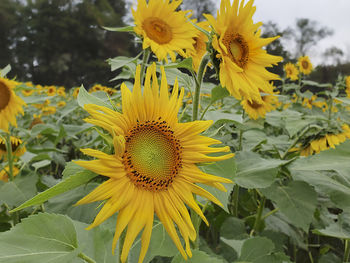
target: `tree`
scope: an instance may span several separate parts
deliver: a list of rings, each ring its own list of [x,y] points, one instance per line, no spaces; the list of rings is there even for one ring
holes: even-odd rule
[[[344,54],[344,53],[340,48],[333,46],[334,47],[327,48],[323,54],[324,59],[324,63],[322,64],[336,64],[336,65],[340,64],[342,58]]]
[[[295,28],[289,28],[285,31],[285,35],[287,38],[294,39],[296,45],[296,49],[295,56],[297,57],[307,55],[308,51],[314,46],[322,39],[333,34],[333,31],[327,27],[319,26],[317,22],[310,20],[306,18],[297,19]]]
[[[201,14],[213,14],[216,9],[216,2],[212,0],[184,0],[181,6],[182,10],[192,10],[192,14],[191,18],[194,18],[198,20],[196,21],[202,21],[206,18]]]

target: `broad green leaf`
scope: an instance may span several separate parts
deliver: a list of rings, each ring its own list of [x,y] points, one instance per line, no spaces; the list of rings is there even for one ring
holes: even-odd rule
[[[240,256],[238,261],[245,262],[255,262],[253,263],[262,262],[259,260],[265,256],[270,254],[274,249],[274,245],[272,241],[267,238],[263,237],[256,237],[248,239],[243,243],[241,250]]]
[[[51,164],[51,161],[49,160],[44,160],[30,164],[35,168],[35,171],[39,169],[40,168],[46,167],[47,166]]]
[[[14,212],[30,206],[37,205],[41,204],[51,198],[58,195],[73,189],[79,186],[88,182],[92,179],[98,175],[88,170],[84,170],[82,171],[77,173],[69,177],[52,187],[43,192],[40,193],[34,197],[22,204],[18,207],[12,210],[11,212]]]
[[[12,66],[8,65],[7,66],[0,70],[0,77],[5,77],[8,73],[9,72],[11,71],[11,67]]]
[[[206,173],[229,179],[233,181],[236,171],[236,165],[235,160],[236,159],[232,158],[230,159],[213,163],[209,165],[204,166],[200,166],[200,170],[201,169]],[[200,186],[213,194],[223,205],[223,209],[227,212],[229,213],[227,205],[229,200],[230,195],[233,188],[233,184],[225,184],[224,182],[223,186],[224,185],[227,191],[225,192],[219,190],[213,187],[208,186],[204,184],[199,184]]]
[[[226,88],[225,88],[220,85],[218,86],[217,86],[211,90],[211,103],[213,103],[218,100],[222,99],[230,95]]]
[[[108,103],[87,92],[83,86],[81,86],[79,90],[79,93],[77,99],[79,106],[83,108],[85,104],[94,104],[99,106],[103,106],[109,108],[109,109],[113,109],[112,105],[108,102]]]
[[[241,240],[227,239],[222,237],[221,239],[223,243],[224,243],[230,247],[233,248],[236,253],[237,253],[238,257],[240,256],[241,250],[243,245],[245,241],[246,240]]]
[[[292,263],[292,262],[288,256],[281,252],[277,253],[275,253],[268,255],[262,257],[255,261],[253,262],[256,263]]]
[[[303,85],[306,85],[320,87],[327,88],[332,87],[332,84],[328,83],[319,83],[314,81],[308,80],[302,80]]]
[[[312,231],[314,233],[319,235],[333,237],[343,239],[350,239],[350,216],[349,212],[343,212],[342,214],[338,215],[338,221],[331,224],[324,229],[316,229]]]
[[[208,111],[205,116],[205,119],[209,120],[213,120],[213,121],[215,125],[219,125],[225,123],[232,123],[240,125],[243,122],[241,114],[228,113],[217,111]]]
[[[247,238],[247,235],[244,222],[243,220],[235,217],[228,217],[221,226],[221,230],[220,232],[222,237],[226,239],[235,239],[235,240],[239,239],[243,239]]]
[[[304,181],[313,186],[314,186],[317,191],[322,195],[328,195],[331,201],[339,207],[339,208],[346,209],[350,207],[350,187],[347,186],[339,182],[330,176],[325,174],[318,171],[303,171],[291,170],[292,177],[298,180]]]
[[[313,188],[308,184],[304,182],[300,181],[292,181],[286,186],[282,186],[275,184],[270,187],[264,189],[260,189],[264,195],[275,203],[282,213],[286,215],[291,222],[296,226],[301,228],[307,232],[313,217],[317,202],[317,194]]]
[[[282,160],[276,159],[266,159],[262,158],[259,154],[252,152],[246,151],[236,152],[237,167],[237,171],[233,179],[235,183],[245,188],[264,188],[270,186],[274,182],[279,166],[287,162]]]
[[[108,31],[119,32],[133,32],[134,30],[133,31],[134,26],[117,27],[105,27],[103,26],[102,28]]]
[[[68,263],[72,261],[79,253],[75,228],[71,220],[63,215],[57,215],[53,214],[41,213],[24,219],[12,229],[6,232],[0,234],[0,263],[36,263],[40,262],[61,263],[63,262]]]
[[[140,52],[137,56],[132,58],[128,57],[120,56],[113,58],[107,60],[111,67],[111,71],[114,71],[125,66],[130,63],[135,63],[135,60],[144,52]]]
[[[156,256],[172,257],[176,255],[178,251],[172,240],[160,222],[156,221],[153,226],[151,238],[148,250],[145,257],[144,262],[149,262]],[[139,254],[141,247],[141,239],[139,238],[133,244],[129,254],[130,262],[138,262]]]
[[[176,255],[171,262],[172,263],[224,263],[226,262],[222,259],[217,258],[207,254],[207,253],[204,252],[199,250],[193,250],[192,253],[193,254],[192,257],[186,260],[181,256],[181,254]]]
[[[190,57],[185,59],[178,62],[169,64],[164,67],[166,68],[185,68],[189,70],[193,70],[192,67],[192,58]]]
[[[37,95],[33,95],[31,96],[23,97],[23,100],[28,104],[38,103],[42,103],[47,100],[51,99],[53,98],[49,96]]]
[[[13,181],[7,182],[0,181],[0,204],[5,203],[10,207],[18,206],[20,204],[24,202],[35,195],[37,192],[36,184],[38,180],[38,176],[34,173],[26,176],[21,176],[19,175],[15,177]]]
[[[339,145],[334,149],[330,149],[323,151],[318,154],[310,156],[304,158],[300,158],[292,163],[289,167],[292,170],[297,170],[301,171],[306,170],[311,171],[332,170],[336,171],[345,176],[350,185],[350,140],[348,140],[343,143]]]
[[[100,225],[90,230],[86,230],[87,224],[77,221],[73,220],[73,223],[76,230],[79,247],[82,249],[83,253],[93,259],[98,263],[102,262],[105,263],[114,263],[118,262],[119,255],[118,248],[118,244],[114,256],[112,253],[112,242],[114,234],[114,231],[107,229]],[[77,258],[74,262],[79,263],[85,262]]]

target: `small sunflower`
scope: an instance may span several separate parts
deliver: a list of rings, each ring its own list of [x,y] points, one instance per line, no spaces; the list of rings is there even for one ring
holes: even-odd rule
[[[197,237],[185,204],[191,207],[208,225],[208,222],[194,199],[192,194],[198,194],[220,205],[219,201],[211,194],[195,184],[201,183],[225,190],[221,182],[229,184],[230,180],[204,173],[196,166],[197,163],[218,161],[233,157],[232,153],[214,157],[206,154],[230,151],[228,147],[208,147],[214,144],[220,144],[220,141],[200,135],[204,131],[211,125],[213,121],[197,121],[179,124],[177,115],[182,103],[184,89],[179,90],[176,80],[170,98],[168,92],[168,86],[164,70],[161,68],[162,76],[159,88],[156,72],[156,67],[154,63],[146,72],[145,83],[142,95],[140,80],[140,66],[137,67],[134,86],[132,93],[123,82],[121,87],[122,97],[122,114],[105,107],[89,104],[84,107],[92,116],[85,121],[99,126],[113,134],[114,154],[110,155],[94,149],[82,149],[83,153],[98,158],[91,161],[74,161],[79,165],[109,178],[103,183],[76,204],[80,205],[97,201],[106,200],[102,208],[88,230],[100,224],[115,213],[119,211],[113,243],[113,249],[122,233],[127,226],[125,239],[121,255],[121,261],[125,262],[131,246],[138,234],[143,229],[141,237],[141,249],[138,263],[142,262],[148,249],[155,212],[184,258],[191,257],[191,253],[189,240],[193,240]],[[185,250],[178,236],[174,223],[176,224],[185,243]]]
[[[24,89],[23,91],[22,89],[22,94],[27,97],[27,96],[31,96],[35,91],[35,89]]]
[[[66,97],[66,96],[65,88],[64,87],[60,87],[57,89],[57,93],[59,96]]]
[[[32,127],[38,124],[42,124],[44,123],[41,118],[41,114],[37,115],[38,114],[34,114],[33,117],[33,119],[30,126],[30,129],[32,129]]]
[[[44,106],[42,109],[42,114],[44,115],[48,115],[55,114],[56,112],[56,107],[52,106]]]
[[[159,61],[165,60],[168,63],[167,54],[171,57],[172,61],[176,61],[176,56],[175,52],[184,57],[186,56],[184,50],[193,50],[194,38],[198,33],[194,26],[191,24],[187,15],[188,12],[176,10],[182,2],[176,0],[169,2],[169,0],[148,0],[148,4],[146,0],[138,0],[137,10],[132,9],[132,12],[135,22],[134,32],[143,38],[143,49],[150,47],[152,51],[157,57]]]
[[[198,71],[199,66],[203,57],[206,53],[207,49],[206,43],[208,42],[208,38],[207,35],[202,32],[199,31],[197,36],[194,39],[193,49],[187,50],[186,49],[186,53],[188,57],[192,57],[193,63],[193,67],[195,71]],[[198,23],[197,22],[197,26],[207,31],[210,31],[209,23],[207,21],[203,21]]]
[[[0,129],[5,130],[3,131],[8,131],[9,124],[11,124],[17,128],[16,116],[19,113],[24,114],[22,107],[26,104],[21,98],[17,96],[13,90],[15,87],[11,81],[5,78],[0,77]]]
[[[13,136],[10,137],[11,144],[12,154],[17,157],[19,157],[23,155],[26,151],[26,149],[21,139]],[[7,155],[6,142],[2,139],[0,137],[0,160],[2,159],[7,160]]]
[[[7,166],[3,168],[0,172],[0,180],[6,182],[8,182],[9,174],[9,170],[10,170],[9,166]],[[19,169],[17,167],[13,166],[13,175],[14,177],[18,175],[19,171]]]
[[[286,73],[286,77],[293,81],[298,80],[298,76],[299,72],[296,66],[293,64],[289,62],[290,63],[287,63],[284,67],[284,69]]]
[[[301,56],[300,58],[299,56],[298,63],[299,71],[305,75],[309,75],[312,71],[313,70],[313,66],[308,56]]]
[[[275,109],[276,107],[274,106],[278,101],[277,97],[273,95],[265,95],[261,96],[262,101],[256,102],[253,100],[242,99],[241,104],[246,112],[250,118],[255,120],[259,118],[259,117],[264,118],[267,112],[269,112]]]
[[[73,92],[73,97],[76,98],[77,98],[77,97],[79,93],[80,88],[78,87],[79,88],[75,88]]]
[[[99,84],[95,84],[89,91],[89,93],[95,92],[98,91],[103,91],[108,87],[103,86]]]
[[[313,96],[309,99],[310,98],[304,98],[302,102],[302,105],[309,109],[312,109],[313,104],[314,106],[314,102],[317,98],[317,96],[316,95],[311,95]]]
[[[266,94],[270,90],[269,81],[275,79],[279,79],[278,75],[271,73],[265,69],[282,61],[282,57],[268,54],[263,47],[279,37],[265,38],[260,38],[261,32],[260,27],[263,23],[253,23],[252,17],[256,9],[253,5],[253,0],[250,0],[245,6],[243,0],[240,5],[238,0],[234,0],[231,7],[230,0],[222,0],[220,9],[217,13],[217,20],[211,15],[204,15],[208,20],[215,32],[212,44],[217,53],[216,57],[220,60],[220,67],[219,76],[221,85],[227,88],[231,95],[238,99],[244,98],[249,100],[253,100],[257,102],[261,101],[259,89]]]
[[[66,102],[65,101],[61,101],[57,103],[57,107],[62,107],[66,106]]]
[[[350,76],[347,76],[345,79],[346,86],[346,90],[347,96],[348,97],[350,98]]]
[[[54,86],[49,86],[48,85],[47,90],[46,92],[48,96],[52,96],[56,95],[56,87]]]

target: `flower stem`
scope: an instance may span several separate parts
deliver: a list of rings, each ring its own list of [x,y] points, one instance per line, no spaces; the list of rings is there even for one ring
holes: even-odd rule
[[[9,179],[11,182],[14,178],[13,173],[13,158],[12,153],[11,138],[10,129],[9,131],[6,135],[6,148],[8,156],[8,163],[9,169],[8,173],[9,175]]]
[[[85,254],[82,252],[78,254],[78,257],[84,260],[85,262],[90,263],[96,263],[96,261],[89,257]]]
[[[195,80],[196,85],[195,90],[195,92],[193,102],[193,114],[192,119],[193,121],[198,120],[199,103],[201,90],[201,86],[205,70],[206,67],[208,62],[209,62],[209,55],[207,54],[204,56],[203,57],[198,70],[197,77]]]
[[[148,48],[144,50],[143,54],[143,58],[141,67],[140,80],[141,86],[143,83],[144,75],[145,71],[146,63],[147,65],[150,55],[150,48]]]
[[[328,115],[328,125],[330,126],[332,116],[333,100],[332,96],[330,96],[328,104],[329,108]]]
[[[347,262],[349,261],[350,252],[349,239],[346,239],[345,241],[345,245],[344,260],[342,261]]]
[[[260,202],[256,216],[256,217],[253,228],[252,233],[257,232],[258,228],[260,225],[260,224],[262,217],[262,213],[265,206],[265,204],[266,198],[263,196],[260,201]]]

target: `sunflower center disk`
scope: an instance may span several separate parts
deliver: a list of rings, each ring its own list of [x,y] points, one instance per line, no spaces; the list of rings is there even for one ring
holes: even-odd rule
[[[307,61],[302,61],[302,67],[305,69],[307,69],[309,65]]]
[[[247,43],[244,39],[240,34],[226,34],[223,39],[222,41],[226,47],[228,51],[228,54],[232,61],[238,65],[239,67],[244,68],[248,61],[249,57],[249,47]]]
[[[166,189],[172,182],[181,167],[181,147],[178,140],[174,136],[172,131],[165,121],[148,121],[144,123],[140,123],[135,127],[129,131],[129,133],[126,137],[126,149],[122,159],[128,175],[135,185],[146,189],[156,191]]]
[[[249,106],[252,108],[257,109],[263,106],[263,105],[258,103],[253,100],[252,102],[248,101]]]
[[[159,44],[165,44],[169,43],[172,39],[172,30],[170,26],[165,22],[162,20],[158,18],[152,18],[152,17],[144,20],[142,26],[146,33],[148,37]]]
[[[11,94],[9,89],[4,83],[0,82],[0,110],[4,109],[8,104],[9,103]]]

